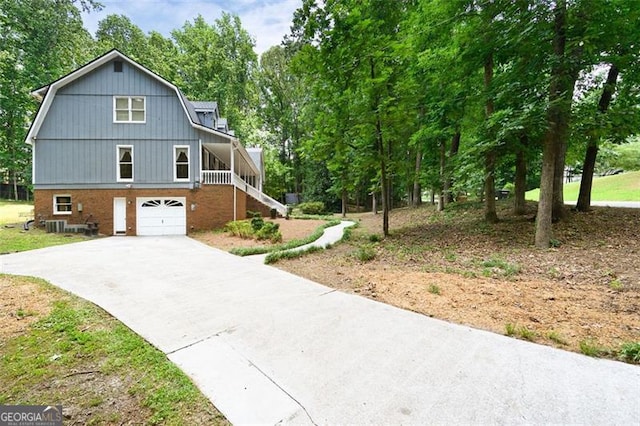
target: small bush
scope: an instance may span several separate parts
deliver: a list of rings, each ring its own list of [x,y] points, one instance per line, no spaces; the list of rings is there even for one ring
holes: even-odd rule
[[[303,214],[314,215],[321,215],[326,212],[324,202],[306,202],[298,205],[298,207],[302,212]]]
[[[624,284],[618,279],[614,279],[609,283],[609,287],[613,290],[618,292],[623,290],[624,288]]]
[[[509,336],[513,336],[516,332],[516,325],[511,323],[507,323],[505,326],[505,331],[508,337]]]
[[[382,241],[382,236],[381,236],[378,234],[372,234],[370,235],[369,236],[369,241],[373,243],[379,242]]]
[[[547,337],[552,341],[558,344],[563,345],[568,345],[567,341],[557,332],[555,331],[551,331],[547,333]]]
[[[436,295],[440,295],[441,293],[440,287],[438,286],[439,285],[431,284],[428,289],[428,291],[432,294]]]
[[[624,343],[620,351],[619,356],[624,361],[636,363],[640,363],[640,342],[632,342],[628,343]]]
[[[513,264],[506,261],[497,257],[491,257],[491,258],[482,262],[482,266],[486,269],[482,271],[484,276],[491,276],[493,271],[496,269],[502,272],[505,277],[511,277],[518,274],[520,271],[520,265],[513,263]]]
[[[263,220],[261,216],[260,216],[256,216],[258,217],[253,217],[251,220],[251,225],[254,231],[256,232],[262,229],[265,224],[264,218]]]
[[[374,246],[369,244],[366,244],[361,246],[354,252],[354,256],[361,262],[367,262],[373,260],[376,256],[376,252]]]
[[[603,349],[598,346],[594,341],[590,340],[583,340],[579,342],[580,350],[582,354],[593,357],[598,357],[604,352]]]
[[[262,217],[262,216],[261,212],[248,210],[246,212],[246,217],[250,219],[253,218]]]
[[[282,241],[282,236],[279,230],[279,224],[271,222],[264,222],[262,227],[256,232],[256,238],[259,240],[268,240],[272,242],[272,243],[276,243]]]
[[[352,228],[354,227],[348,227],[343,229],[343,235],[341,239],[343,242],[351,240],[352,236]]]
[[[254,231],[251,225],[248,221],[244,220],[245,221],[234,221],[230,222],[225,225],[224,230],[235,236],[246,239],[253,238]]]
[[[535,340],[536,336],[536,334],[534,331],[530,330],[525,326],[523,326],[518,329],[518,332],[521,338],[526,340],[531,341]]]

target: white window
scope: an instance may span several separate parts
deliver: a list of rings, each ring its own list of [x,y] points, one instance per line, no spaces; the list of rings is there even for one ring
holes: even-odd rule
[[[117,96],[113,98],[114,100],[114,111],[113,120],[117,123],[145,123],[146,119],[146,108],[145,110],[146,101],[145,97],[139,96],[128,97],[126,96]]]
[[[68,215],[72,214],[72,203],[70,195],[54,195],[53,200],[53,213],[56,215]]]
[[[174,181],[189,181],[190,174],[189,169],[189,146],[174,146]]]
[[[129,145],[118,145],[117,148],[117,181],[133,181],[134,174],[133,173],[133,146]]]

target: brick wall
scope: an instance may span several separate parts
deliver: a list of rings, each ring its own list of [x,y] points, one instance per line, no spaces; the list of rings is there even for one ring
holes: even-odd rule
[[[260,212],[263,217],[270,217],[270,207],[260,202],[247,194],[246,198],[247,200],[246,204],[247,204],[246,210],[255,211]]]
[[[232,186],[218,185],[206,185],[201,188],[192,190],[186,189],[87,189],[62,190],[38,189],[34,191],[34,208],[36,220],[66,220],[70,224],[82,224],[88,222],[98,222],[100,234],[113,235],[114,198],[126,198],[127,202],[127,235],[136,235],[136,197],[182,197],[186,199],[187,232],[220,228],[234,218],[233,204],[234,190]],[[70,195],[72,204],[72,215],[53,215],[54,195]],[[241,190],[236,190],[236,219],[246,219],[247,199],[254,200]],[[83,207],[82,212],[77,211],[80,203]]]

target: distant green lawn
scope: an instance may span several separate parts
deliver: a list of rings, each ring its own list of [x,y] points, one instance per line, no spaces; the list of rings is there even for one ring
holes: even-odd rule
[[[26,217],[33,209],[34,207],[32,202],[6,200],[0,199],[0,225],[19,223],[24,222],[28,219],[32,219],[34,217]]]
[[[594,178],[591,199],[593,201],[640,201],[640,171],[630,172],[617,175]],[[578,197],[580,182],[573,182],[564,185],[564,199],[567,201],[576,201]],[[537,201],[539,197],[539,188],[526,192],[526,199],[529,200]]]

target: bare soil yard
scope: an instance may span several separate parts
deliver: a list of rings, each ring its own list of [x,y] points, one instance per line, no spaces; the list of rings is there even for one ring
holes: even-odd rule
[[[589,213],[569,213],[568,220],[555,225],[554,249],[540,250],[533,248],[535,203],[530,204],[528,215],[521,217],[511,215],[509,203],[499,204],[500,223],[494,225],[483,222],[481,206],[470,203],[455,206],[441,214],[431,207],[395,209],[390,216],[391,236],[381,239],[381,216],[368,213],[349,216],[360,224],[353,232],[350,241],[323,252],[314,253],[297,259],[279,261],[275,266],[332,287],[437,318],[570,350],[612,357],[623,343],[640,341],[640,209],[595,208]],[[285,240],[314,230],[319,224],[300,220],[281,221],[281,230]],[[238,244],[249,245],[258,243],[217,234],[207,234],[199,238],[213,245],[226,249]]]

